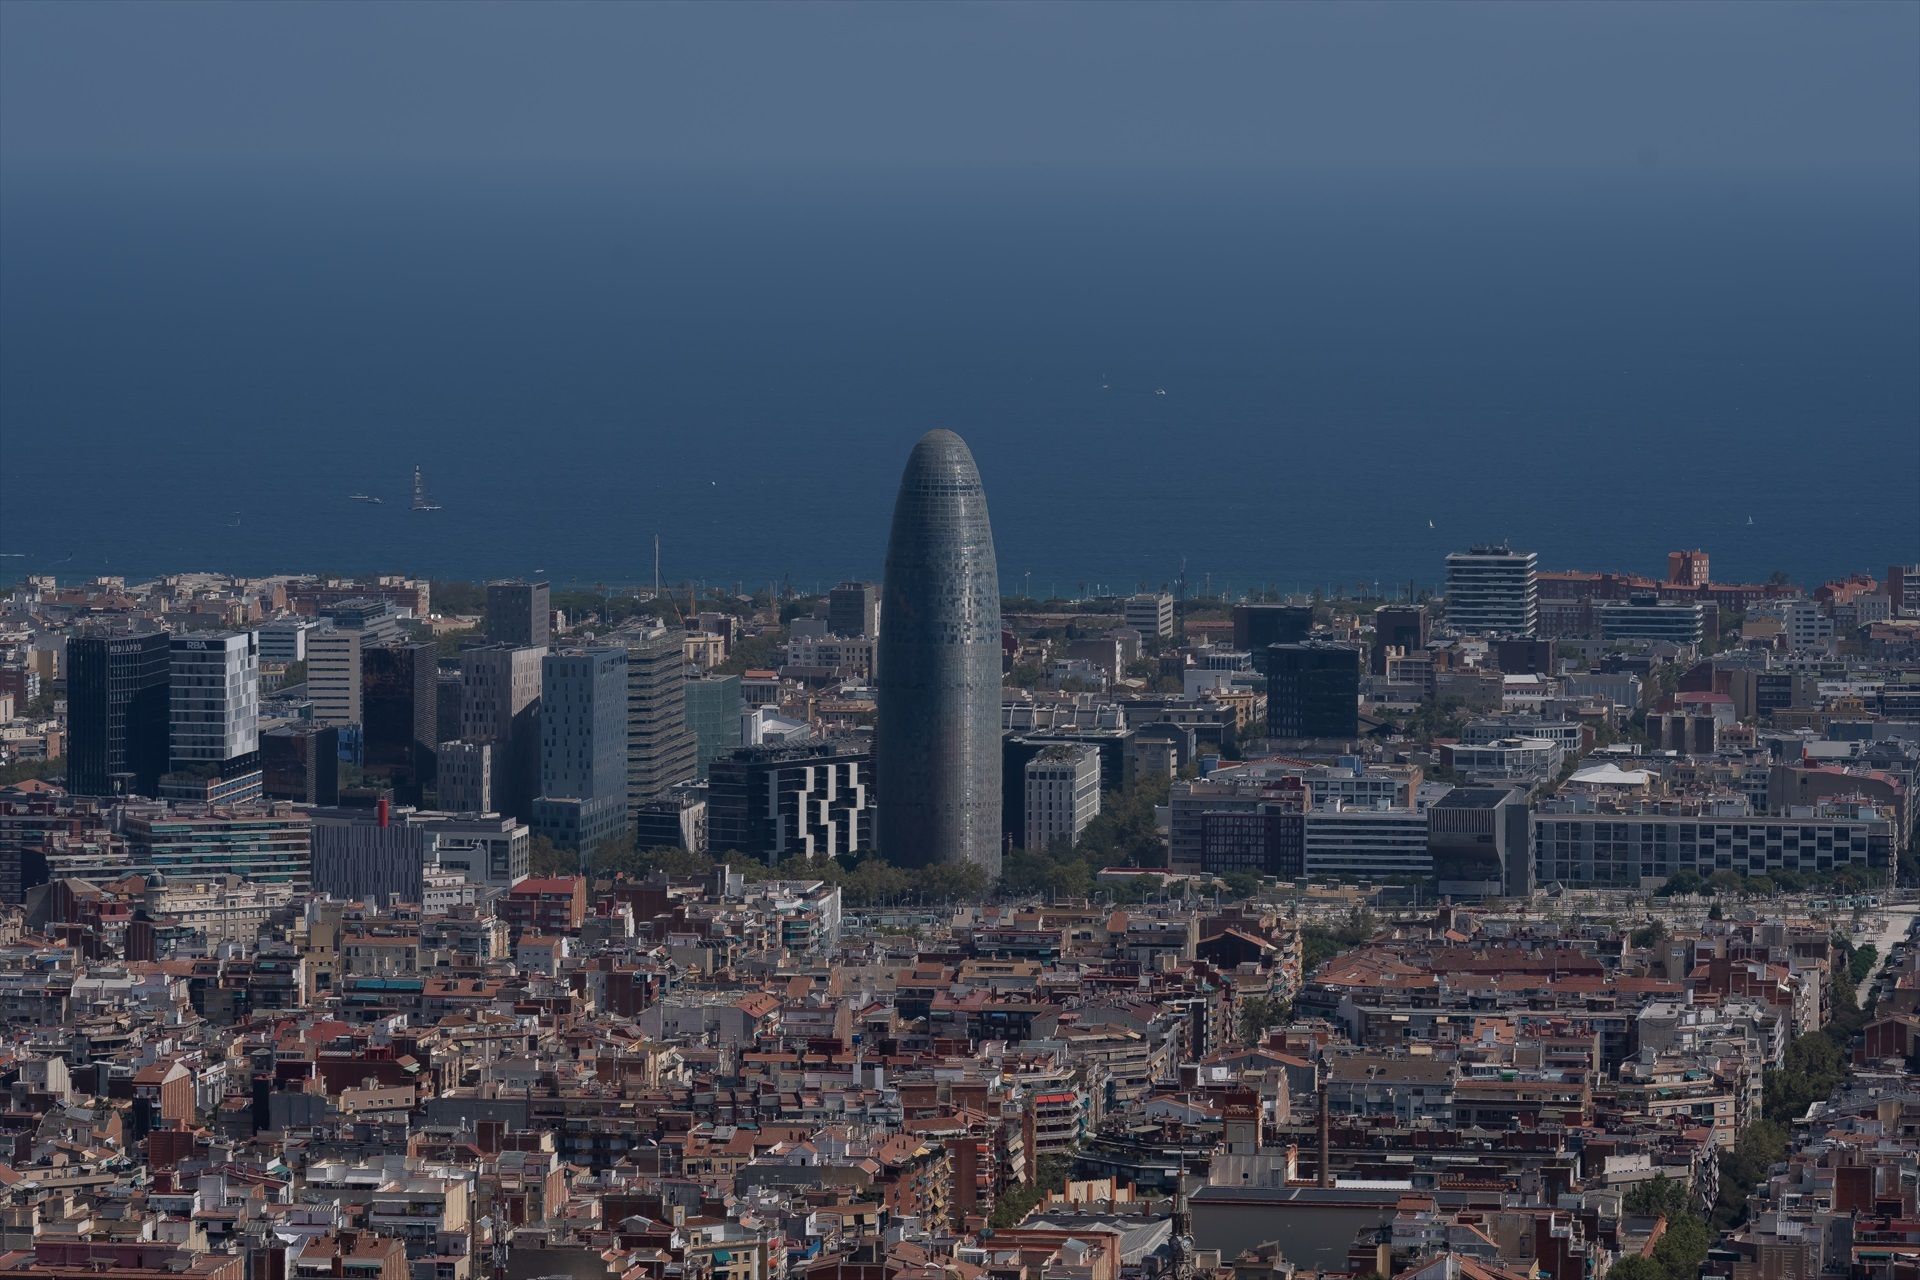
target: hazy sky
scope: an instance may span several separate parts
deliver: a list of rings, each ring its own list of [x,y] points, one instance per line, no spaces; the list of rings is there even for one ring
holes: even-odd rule
[[[1878,171],[1907,179],[1920,163],[1920,5],[1904,0],[1846,3],[952,4],[218,3],[0,2],[0,152],[16,162],[577,162],[754,169],[1187,168],[1613,168],[1652,164],[1677,170]]]

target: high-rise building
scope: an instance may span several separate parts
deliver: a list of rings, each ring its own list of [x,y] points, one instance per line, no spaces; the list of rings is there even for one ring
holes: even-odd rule
[[[437,661],[433,644],[405,643],[370,647],[362,650],[363,721],[362,760],[367,776],[384,779],[392,787],[396,803],[419,805],[435,779],[438,710]]]
[[[962,438],[940,429],[924,435],[909,456],[896,501],[886,561],[879,657],[875,761],[880,800],[877,847],[897,864],[971,863],[996,877],[1000,863],[1001,747],[1001,630],[997,570],[987,505],[976,463]]]
[[[1538,619],[1537,553],[1515,552],[1504,545],[1488,544],[1447,556],[1446,624],[1461,634],[1527,636],[1535,635]]]
[[[362,634],[359,630],[329,627],[315,631],[307,637],[307,693],[314,722],[332,725],[360,724],[362,716]]]
[[[441,809],[457,813],[480,813],[497,812],[492,793],[493,769],[493,747],[491,743],[450,740],[439,743],[436,755],[437,802]]]
[[[146,806],[128,811],[123,824],[134,868],[154,871],[169,879],[208,880],[235,874],[255,884],[284,884],[303,894],[310,885],[310,819],[285,801],[226,810]]]
[[[76,795],[109,796],[122,789],[131,794],[154,796],[169,759],[170,636],[157,631],[130,635],[84,634],[73,637],[67,645],[68,755],[68,790]]]
[[[1887,591],[1893,616],[1904,617],[1920,617],[1920,563],[1890,565],[1887,574]]]
[[[627,798],[631,817],[641,804],[662,798],[672,787],[694,779],[698,771],[697,743],[686,716],[686,668],[680,631],[658,628],[626,640],[628,690],[628,759]]]
[[[1609,640],[1626,640],[1630,639],[1664,641],[1680,645],[1697,646],[1702,642],[1705,628],[1705,606],[1697,600],[1664,601],[1651,594],[1637,594],[1624,601],[1611,601],[1598,604],[1594,610],[1602,638]]]
[[[620,647],[567,649],[543,657],[541,721],[541,792],[535,803],[534,830],[561,848],[587,853],[620,836],[627,829],[628,706],[628,652]]]
[[[263,794],[269,800],[288,800],[305,804],[336,805],[339,793],[338,728],[304,722],[277,725],[260,733]]]
[[[458,739],[462,735],[464,693],[463,672],[457,667],[450,668],[442,663],[436,671],[436,714],[434,738],[436,743]]]
[[[827,621],[829,634],[845,637],[878,637],[880,621],[880,595],[875,583],[848,580],[839,584],[829,592]]]
[[[258,642],[254,632],[177,636],[171,638],[169,706],[170,738],[169,771],[229,778],[258,766]]]
[[[309,618],[288,616],[265,623],[257,629],[259,658],[262,663],[289,664],[304,661],[306,657],[305,640],[320,624]]]
[[[320,608],[319,615],[339,629],[361,632],[363,647],[392,643],[404,637],[401,612],[390,599],[376,596],[355,597],[326,604]]]
[[[487,639],[493,644],[514,647],[546,647],[550,642],[550,623],[551,617],[550,586],[547,582],[502,581],[489,584],[487,590],[485,625]]]
[[[686,717],[696,742],[696,778],[707,779],[710,761],[741,746],[741,719],[744,708],[739,674],[689,676],[685,687]]]
[[[1422,650],[1429,641],[1429,617],[1425,605],[1383,605],[1376,609],[1374,617],[1374,634],[1369,667],[1371,674],[1385,676],[1388,658],[1395,650],[1402,656]]]
[[[858,745],[831,743],[775,747],[746,747],[716,759],[710,765],[706,820],[708,847],[716,858],[732,853],[774,864],[790,858],[817,860],[872,847],[873,804],[868,786],[871,756]]]
[[[1248,603],[1234,606],[1232,612],[1233,634],[1233,648],[1238,651],[1253,653],[1257,663],[1272,644],[1303,642],[1311,636],[1313,624],[1313,607],[1305,604],[1265,603]]]
[[[1154,639],[1172,637],[1175,629],[1175,601],[1169,593],[1159,592],[1138,594],[1128,598],[1123,605],[1124,625],[1137,631],[1144,637]]]
[[[462,740],[491,745],[492,802],[499,812],[530,823],[540,784],[540,714],[544,649],[537,647],[486,646],[462,651]]]
[[[1269,646],[1266,665],[1268,696],[1268,736],[1286,739],[1351,739],[1358,735],[1359,649],[1326,641]]]
[[[1057,842],[1073,843],[1100,811],[1101,763],[1099,748],[1085,744],[1050,744],[1025,765],[1025,825],[1023,848],[1046,851]]]

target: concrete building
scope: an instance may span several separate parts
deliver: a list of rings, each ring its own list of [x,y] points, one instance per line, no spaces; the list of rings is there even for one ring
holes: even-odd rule
[[[1754,815],[1745,796],[1681,805],[1578,795],[1542,799],[1532,819],[1537,880],[1574,887],[1597,886],[1655,887],[1683,868],[1707,877],[1719,869],[1752,876],[1783,870],[1815,874],[1851,865],[1869,870],[1889,882],[1900,841],[1891,812],[1874,805],[1833,801],[1793,807],[1781,815]]]
[[[1254,655],[1256,662],[1263,661],[1266,649],[1273,644],[1302,643],[1311,638],[1314,614],[1312,605],[1265,602],[1235,605],[1232,611],[1233,648]]]
[[[535,804],[534,830],[561,848],[586,853],[620,837],[627,825],[628,727],[628,652],[622,647],[567,649],[543,658],[541,789]]]
[[[1429,849],[1438,894],[1455,899],[1479,899],[1530,894],[1533,884],[1530,814],[1524,793],[1508,787],[1455,787],[1427,808]]]
[[[1692,588],[1704,587],[1710,583],[1710,563],[1708,555],[1704,550],[1695,549],[1669,552],[1668,557],[1667,583],[1671,585]]]
[[[963,440],[950,431],[935,430],[918,441],[907,463],[896,501],[887,554],[878,668],[878,710],[875,743],[876,774],[884,791],[877,840],[886,857],[905,865],[970,862],[994,878],[1000,865],[1001,750],[1000,731],[1001,659],[1000,593],[989,514],[978,469]]]
[[[870,789],[871,757],[867,751],[847,743],[826,743],[785,747],[743,748],[711,762],[707,801],[707,843],[716,858],[735,853],[772,864],[790,858],[819,859],[872,848],[874,813]]]
[[[1790,600],[1781,607],[1781,614],[1789,647],[1794,652],[1831,649],[1834,638],[1832,617],[1814,600]]]
[[[671,788],[694,779],[698,771],[698,746],[686,714],[686,668],[680,632],[658,627],[646,633],[622,640],[626,644],[628,693],[627,714],[628,749],[627,770],[627,799],[630,820],[640,804],[664,797]]]
[[[494,810],[528,822],[540,783],[540,717],[544,648],[529,646],[514,647],[495,645],[462,650],[462,702],[461,741],[489,744],[490,794]]]
[[[437,801],[441,807],[453,812],[482,814],[498,812],[493,800],[493,747],[490,743],[453,740],[438,744],[436,755]]]
[[[1170,638],[1175,632],[1175,601],[1169,593],[1159,592],[1138,594],[1128,598],[1123,605],[1123,625],[1139,632],[1143,637]]]
[[[67,643],[68,757],[68,790],[77,795],[105,796],[123,792],[151,797],[157,794],[161,775],[167,770],[170,748],[169,702],[171,679],[170,637],[162,631],[122,635],[85,633],[72,637]]]
[[[130,808],[123,818],[123,832],[129,844],[133,868],[180,880],[207,880],[236,875],[257,883],[290,885],[298,894],[308,892],[310,880],[310,819],[285,801],[268,804],[219,809],[189,807],[141,806]]]
[[[1558,742],[1544,737],[1504,737],[1481,743],[1459,743],[1442,746],[1442,753],[1449,767],[1468,782],[1493,784],[1511,784],[1529,787],[1548,781],[1557,775],[1565,758],[1564,751]]]
[[[876,584],[869,582],[849,581],[840,583],[829,592],[827,619],[829,633],[836,636],[877,638],[879,634],[881,609],[880,591]]]
[[[1335,801],[1308,809],[1304,819],[1303,846],[1304,873],[1310,878],[1327,878],[1368,883],[1431,879],[1433,868],[1429,845],[1428,820],[1425,806],[1364,806]],[[1444,794],[1446,787],[1427,783],[1423,791],[1433,787]]]
[[[263,663],[286,665],[306,660],[306,641],[309,634],[319,629],[320,625],[313,619],[294,616],[288,616],[265,623],[257,631],[259,660]]]
[[[1887,572],[1886,588],[1893,617],[1920,617],[1920,563],[1890,565]]]
[[[1032,850],[1047,850],[1059,841],[1071,845],[1099,812],[1101,800],[1101,752],[1092,745],[1048,744],[1025,767],[1025,828],[1022,847]]]
[[[1370,654],[1369,672],[1375,676],[1387,675],[1389,658],[1417,653],[1426,647],[1430,638],[1429,615],[1425,605],[1384,605],[1377,608],[1374,615],[1374,634]]]
[[[551,609],[549,584],[545,582],[500,581],[487,584],[485,631],[489,643],[515,648],[545,648],[550,642]]]
[[[363,647],[394,643],[404,638],[401,609],[391,599],[380,596],[359,596],[329,603],[319,608],[317,615],[336,628],[361,632]]]
[[[1222,875],[1236,871],[1292,879],[1302,874],[1304,862],[1304,813],[1308,793],[1300,778],[1235,770],[1202,779],[1174,781],[1169,795],[1169,865],[1173,871]]]
[[[360,724],[362,717],[362,672],[361,667],[362,633],[353,629],[322,628],[307,637],[307,689],[314,721],[330,725]]]
[[[1505,546],[1489,544],[1447,556],[1446,622],[1455,633],[1474,635],[1533,636],[1538,623],[1537,554],[1532,552],[1515,552]]]
[[[438,716],[437,660],[434,646],[426,643],[400,643],[363,648],[361,656],[363,715],[362,759],[365,773],[392,786],[396,803],[419,805],[435,780]]]

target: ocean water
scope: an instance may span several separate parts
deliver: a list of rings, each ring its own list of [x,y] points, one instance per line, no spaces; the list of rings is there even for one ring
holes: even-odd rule
[[[1920,557],[1920,207],[1910,181],[1700,178],[1649,170],[1579,177],[1266,175],[835,177],[620,176],[582,171],[83,171],[9,167],[0,186],[0,553],[0,572],[400,571],[455,578],[542,573],[561,583],[649,581],[656,533],[668,579],[808,585],[879,572],[898,469],[921,431],[946,425],[970,440],[987,484],[1006,586],[1064,592],[1188,579],[1218,589],[1438,581],[1446,551],[1494,537],[1540,551],[1543,566],[1662,570],[1667,549],[1705,546],[1722,580],[1784,571],[1806,580]],[[407,510],[414,464],[442,511]]]

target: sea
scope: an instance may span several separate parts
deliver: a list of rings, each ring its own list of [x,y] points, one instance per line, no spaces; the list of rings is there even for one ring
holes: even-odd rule
[[[667,581],[810,588],[879,573],[899,468],[922,431],[948,426],[971,442],[986,484],[1006,590],[1068,596],[1185,581],[1193,592],[1411,590],[1439,582],[1446,552],[1489,540],[1538,551],[1543,567],[1662,572],[1669,549],[1706,548],[1717,580],[1755,580],[1778,570],[1804,582],[1920,558],[1920,195],[1912,176],[1687,174],[1643,164],[1609,173],[737,173],[580,168],[13,165],[0,187],[0,577],[376,571],[471,579],[538,574],[561,584],[650,582],[656,542]],[[415,466],[437,511],[409,509]]]

